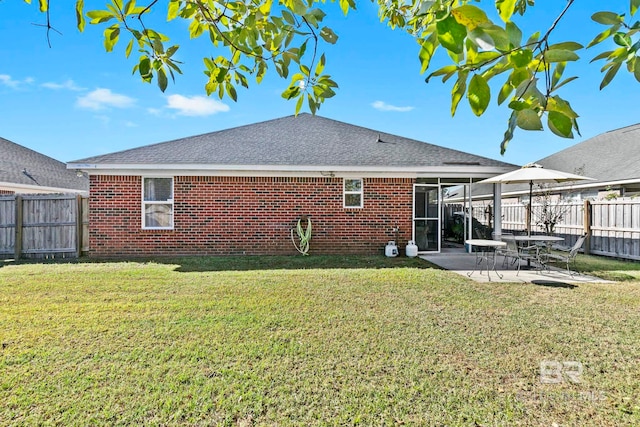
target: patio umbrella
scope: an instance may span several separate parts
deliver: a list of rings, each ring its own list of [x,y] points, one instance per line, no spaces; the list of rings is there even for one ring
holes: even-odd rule
[[[558,183],[585,180],[593,180],[595,179],[552,169],[546,169],[541,165],[534,163],[529,163],[516,170],[499,175],[479,182],[485,184],[494,184],[498,183],[505,184],[529,183],[529,212],[527,224],[528,235],[531,235],[531,207],[533,188],[533,183]]]

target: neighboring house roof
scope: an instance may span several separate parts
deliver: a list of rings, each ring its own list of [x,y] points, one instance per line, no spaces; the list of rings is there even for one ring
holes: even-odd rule
[[[95,173],[92,169],[145,169],[180,168],[192,170],[207,169],[240,170],[301,170],[330,171],[399,169],[462,170],[473,168],[486,173],[494,174],[513,169],[514,165],[491,159],[329,119],[304,113],[297,116],[290,116],[215,132],[88,158],[70,162],[69,168],[76,168]]]
[[[545,167],[573,173],[579,172],[583,175],[597,179],[600,183],[605,182],[609,183],[630,180],[640,180],[640,123],[606,132],[584,141],[538,161]]]
[[[609,186],[626,185],[631,185],[635,188],[640,187],[640,123],[609,131],[588,139],[535,162],[547,168],[582,175],[596,180],[556,185],[560,188],[585,189],[594,188],[603,189]],[[528,193],[529,185],[522,185],[502,185],[502,193],[515,195]],[[492,185],[474,185],[473,195],[479,197],[492,195]]]
[[[75,172],[67,169],[64,163],[0,137],[0,189],[12,191],[19,193],[49,193],[72,192],[89,192],[89,183],[86,176],[78,177]]]

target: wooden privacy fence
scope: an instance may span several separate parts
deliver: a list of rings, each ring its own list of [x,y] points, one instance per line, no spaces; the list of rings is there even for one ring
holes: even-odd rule
[[[604,200],[577,202],[565,202],[554,204],[553,209],[559,209],[562,213],[561,219],[555,223],[554,234],[565,238],[565,244],[570,245],[574,243],[578,236],[584,233],[588,233],[588,239],[585,245],[585,252],[601,255],[636,260],[640,260],[640,198],[619,198],[611,200]],[[502,205],[502,230],[522,231],[526,229],[526,205],[519,203]],[[486,213],[486,206],[476,205],[473,209],[473,214],[476,219],[485,225],[489,225]],[[544,231],[536,225],[537,212],[541,210],[543,205],[539,203],[533,203],[533,213],[532,232],[539,233]]]
[[[12,257],[16,259],[25,258],[69,258],[78,257],[88,250],[88,197],[66,194],[20,195],[0,196],[0,256],[5,258]]]

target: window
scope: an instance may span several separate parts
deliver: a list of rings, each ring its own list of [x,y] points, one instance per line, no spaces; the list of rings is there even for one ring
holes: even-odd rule
[[[363,208],[363,179],[344,179],[344,208]]]
[[[143,178],[143,191],[142,198],[143,222],[142,227],[148,229],[173,229],[173,178]]]

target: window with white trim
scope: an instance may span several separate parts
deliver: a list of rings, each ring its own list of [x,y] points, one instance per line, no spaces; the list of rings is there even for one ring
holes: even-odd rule
[[[344,204],[344,208],[363,208],[363,179],[346,179],[345,177],[344,182],[343,198]]]
[[[172,229],[174,224],[173,215],[174,208],[173,203],[173,178],[143,178],[142,199],[142,228],[147,229]]]

